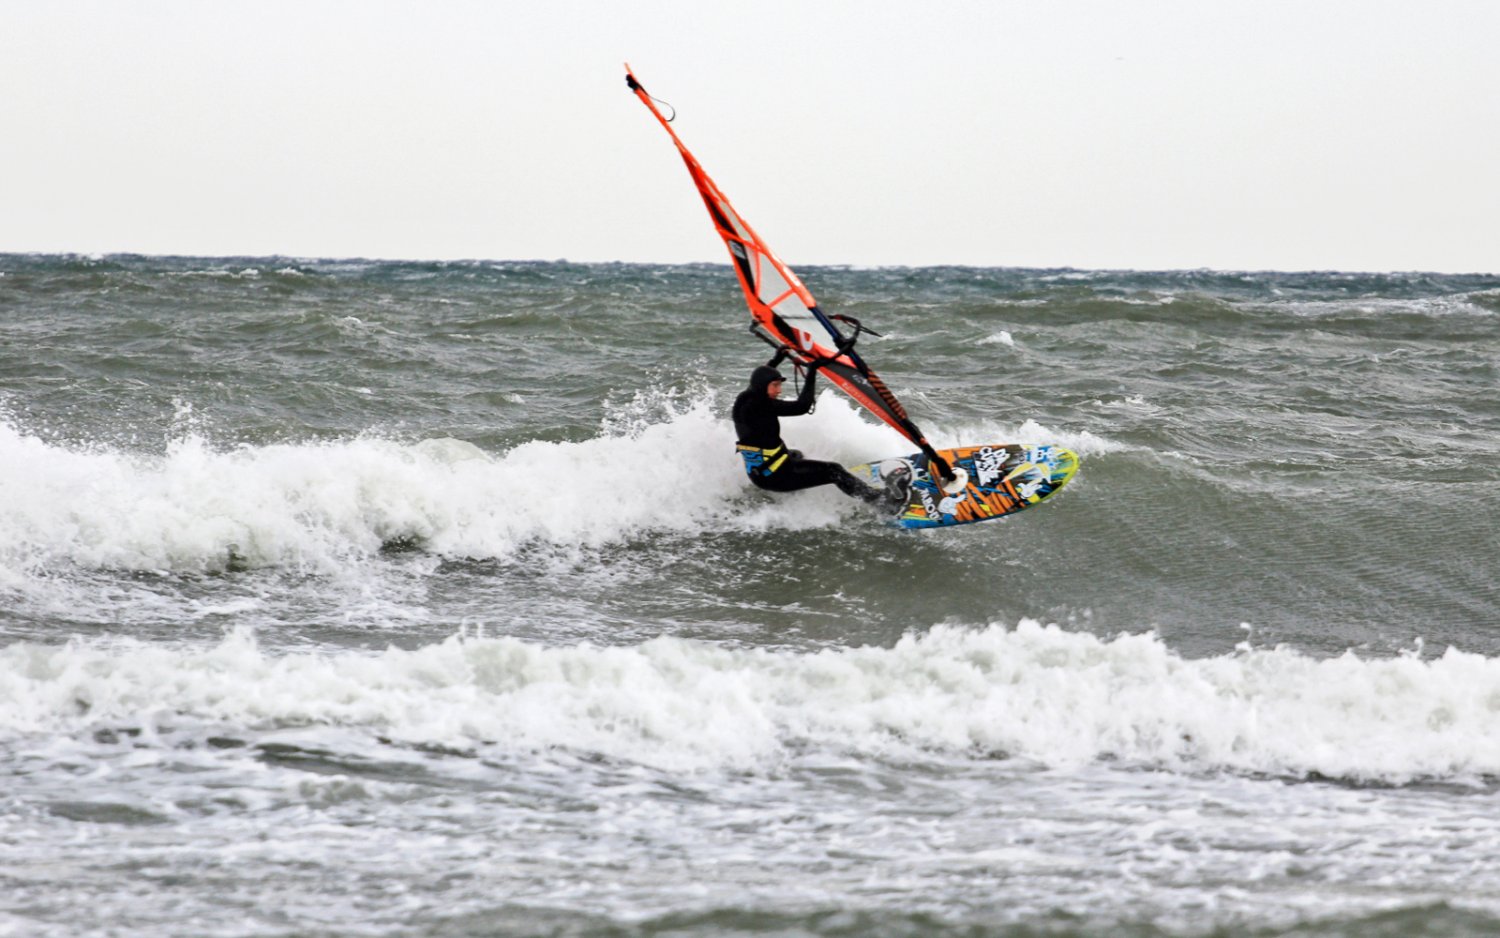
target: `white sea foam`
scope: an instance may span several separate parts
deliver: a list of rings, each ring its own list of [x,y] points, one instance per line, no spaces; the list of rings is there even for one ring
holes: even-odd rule
[[[416,444],[370,439],[218,449],[192,430],[156,455],[53,445],[0,423],[0,486],[8,495],[0,511],[0,562],[12,579],[20,569],[64,561],[87,567],[190,572],[221,568],[231,559],[250,566],[289,565],[324,573],[400,537],[423,539],[438,553],[503,558],[531,539],[581,545],[604,543],[642,529],[689,529],[714,513],[727,514],[729,501],[741,494],[742,475],[727,454],[722,430],[704,407],[632,436],[603,436],[579,443],[533,442],[492,457],[461,441],[428,441]]]
[[[1030,418],[1018,423],[1009,423],[997,421],[979,421],[953,425],[935,424],[927,428],[930,441],[940,448],[987,443],[1018,443],[1028,445],[1053,444],[1060,445],[1084,457],[1100,455],[1127,449],[1126,445],[1105,438],[1086,430],[1063,430],[1047,426]]]
[[[775,771],[788,757],[814,750],[866,758],[1019,758],[1066,769],[1102,760],[1182,771],[1233,771],[1401,783],[1415,779],[1467,781],[1500,774],[1500,660],[1450,650],[1438,659],[1315,659],[1287,649],[1250,650],[1208,659],[1183,659],[1152,634],[1101,639],[1027,621],[1014,629],[939,627],[894,645],[804,652],[735,648],[666,637],[627,647],[548,647],[515,639],[454,639],[408,652],[266,655],[247,632],[232,633],[218,646],[190,651],[137,644],[12,645],[0,651],[0,735],[81,733],[122,726],[226,724],[259,733],[318,726],[419,744],[516,752],[557,748],[664,768]]]
[[[996,345],[1003,345],[1009,347],[1015,347],[1016,344],[1012,334],[1008,331],[1003,330],[979,340],[976,344],[981,346]]]
[[[375,439],[216,448],[189,410],[177,415],[178,438],[161,453],[140,454],[102,446],[80,448],[53,444],[0,422],[0,586],[13,586],[62,563],[88,568],[181,572],[276,566],[327,574],[375,553],[386,543],[409,538],[440,555],[505,559],[534,542],[584,548],[625,541],[644,532],[797,529],[838,524],[858,506],[830,488],[780,500],[760,496],[749,487],[732,448],[733,428],[717,406],[700,397],[646,394],[618,408],[597,437],[577,442],[529,442],[494,455],[458,440],[409,443]],[[832,391],[824,391],[814,414],[785,424],[786,441],[813,457],[851,464],[911,452],[912,445],[887,426],[876,424]],[[1017,426],[994,423],[929,429],[938,445],[981,442],[1058,442],[1085,454],[1108,451],[1112,444],[1089,433],[1058,433],[1029,421]]]

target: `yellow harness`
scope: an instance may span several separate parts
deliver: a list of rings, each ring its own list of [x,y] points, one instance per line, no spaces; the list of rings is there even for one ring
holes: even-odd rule
[[[735,447],[743,459],[747,473],[753,476],[770,476],[780,468],[790,455],[783,443],[768,449],[740,444]]]

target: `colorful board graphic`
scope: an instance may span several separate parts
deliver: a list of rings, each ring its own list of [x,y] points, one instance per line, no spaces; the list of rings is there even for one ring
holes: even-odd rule
[[[944,489],[929,473],[925,456],[919,454],[851,467],[851,472],[873,484],[883,485],[888,474],[907,466],[913,471],[911,497],[895,523],[907,528],[946,527],[997,519],[1036,505],[1060,490],[1078,472],[1079,460],[1075,453],[1054,445],[991,444],[938,451],[958,473],[961,484]]]

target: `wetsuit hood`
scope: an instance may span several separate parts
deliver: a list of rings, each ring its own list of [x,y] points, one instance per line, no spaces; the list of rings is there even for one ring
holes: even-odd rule
[[[786,379],[775,368],[768,366],[759,366],[752,372],[749,383],[749,389],[763,394],[773,381]]]

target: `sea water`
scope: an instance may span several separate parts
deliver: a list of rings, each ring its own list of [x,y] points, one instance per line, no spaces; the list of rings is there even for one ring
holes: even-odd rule
[[[934,533],[893,530],[832,488],[777,497],[750,488],[735,456],[727,406],[769,350],[753,339],[727,266],[9,256],[0,268],[0,935],[1487,935],[1500,931],[1500,281],[1485,276],[810,268],[801,273],[825,306],[881,331],[858,346],[937,445],[1057,442],[1081,454],[1081,475],[1049,504],[999,522]],[[786,440],[812,457],[854,463],[910,452],[911,445],[825,386],[813,415],[784,421]]]

